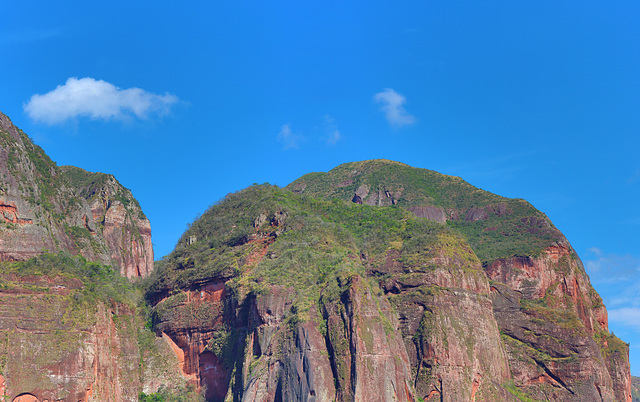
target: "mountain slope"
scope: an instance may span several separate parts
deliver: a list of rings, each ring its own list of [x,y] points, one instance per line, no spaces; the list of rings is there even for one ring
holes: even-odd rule
[[[445,175],[425,169],[417,169],[401,163],[384,160],[373,160],[343,164],[326,173],[309,173],[289,184],[287,188],[297,193],[330,199],[334,198],[371,205],[398,205],[413,212],[417,216],[447,224],[463,232],[483,263],[502,257],[538,255],[545,248],[556,242],[566,242],[564,236],[557,230],[546,216],[524,200],[505,198],[477,188],[457,177]]]
[[[148,297],[154,303],[155,329],[172,339],[185,355],[184,371],[208,389],[210,400],[222,400],[226,394],[239,399],[257,400],[284,399],[338,400],[415,399],[414,383],[426,389],[443,386],[435,383],[435,373],[417,372],[413,363],[424,355],[421,342],[450,336],[459,352],[443,361],[442,373],[449,373],[461,364],[484,366],[486,373],[482,389],[473,391],[473,379],[465,373],[449,380],[445,387],[464,399],[477,393],[489,399],[507,392],[499,385],[509,379],[506,357],[499,344],[499,334],[490,306],[488,282],[478,260],[462,238],[444,226],[413,218],[409,212],[399,208],[374,208],[302,197],[281,189],[267,186],[256,186],[229,196],[202,216],[185,234],[174,252],[160,264],[152,276]],[[412,334],[400,332],[400,318],[372,275],[392,263],[387,255],[390,244],[415,272],[401,277],[411,283],[412,295],[392,303],[418,303],[451,314],[450,303],[463,305],[479,314],[472,322],[452,316],[447,325],[431,315],[418,312]],[[429,333],[426,327],[442,327],[437,335]],[[411,355],[407,352],[406,343],[412,344]]]
[[[113,176],[101,173],[90,173],[75,167],[59,167],[36,145],[4,115],[0,113],[0,214],[0,260],[25,260],[40,254],[42,250],[57,251],[66,250],[74,254],[80,254],[89,259],[114,266],[126,277],[140,277],[148,275],[153,268],[153,254],[150,225],[137,202],[129,190],[124,188]]]
[[[342,165],[329,172],[305,175],[284,189],[264,185],[252,187],[228,196],[195,221],[149,279],[147,298],[152,305],[156,333],[170,339],[182,360],[182,373],[206,391],[209,400],[355,400],[565,400],[629,400],[631,394],[627,345],[608,333],[606,310],[569,243],[544,215],[523,200],[506,199],[478,189],[459,179],[389,161],[367,161]]]
[[[121,186],[113,176],[101,173],[92,173],[70,166],[59,167],[21,131],[12,125],[8,118],[0,113],[0,399],[20,401],[46,400],[85,401],[137,401],[141,390],[155,393],[162,384],[174,393],[190,394],[177,367],[178,362],[165,341],[156,338],[145,326],[145,306],[139,289],[126,279],[146,276],[154,269],[149,223],[130,191]]]
[[[201,393],[208,401],[353,400],[532,401],[632,400],[627,345],[608,332],[607,312],[570,244],[545,215],[523,200],[504,198],[471,186],[461,179],[385,160],[348,163],[325,173],[307,174],[284,189],[268,185],[254,186],[230,195],[204,213],[182,236],[175,250],[153,268],[149,223],[134,198],[110,175],[57,165],[0,113],[0,395],[51,400],[199,400]],[[144,277],[145,305],[140,290],[122,277]]]

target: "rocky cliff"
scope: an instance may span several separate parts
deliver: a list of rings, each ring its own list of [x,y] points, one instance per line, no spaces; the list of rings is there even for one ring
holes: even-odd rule
[[[636,377],[632,376],[631,378],[632,400],[633,402],[637,402],[640,401],[640,377]]]
[[[66,250],[74,254],[79,254],[91,260],[114,266],[126,277],[145,277],[153,270],[153,254],[150,225],[132,194],[111,175],[100,173],[91,173],[75,167],[58,166],[36,145],[4,115],[0,112],[0,260],[11,261],[26,260],[40,254],[43,250],[56,251]]]
[[[109,267],[64,252],[57,254],[44,253],[27,261],[13,262],[0,262],[0,397],[21,401],[137,401],[141,391],[155,392],[163,385],[179,389],[186,385],[178,368],[178,363],[166,342],[157,339],[144,325],[144,314],[140,307],[140,292],[126,279],[120,276]]]
[[[632,401],[627,344],[609,333],[606,308],[591,285],[576,251],[545,215],[523,200],[504,198],[473,187],[461,179],[384,160],[348,163],[325,173],[307,174],[284,189],[268,185],[254,186],[228,196],[205,212],[183,235],[173,252],[153,267],[149,223],[134,198],[112,176],[56,165],[4,116],[0,117],[0,395],[15,401],[51,400],[98,401],[172,400],[245,401],[374,401],[518,401],[554,400],[559,401]],[[135,285],[124,278],[146,277]]]
[[[150,225],[130,191],[126,189],[111,175],[87,172],[75,167],[59,167],[19,129],[0,113],[0,398],[14,401],[137,401],[141,391],[156,392],[165,388],[189,394],[175,358],[167,343],[157,339],[145,326],[145,310],[140,291],[124,277],[135,278],[148,276],[154,267]]]
[[[498,400],[631,401],[628,346],[608,332],[606,308],[591,285],[576,251],[545,215],[523,200],[500,197],[473,187],[461,179],[388,161],[369,161],[342,165],[329,172],[306,175],[284,189],[258,185],[226,197],[194,222],[170,255],[158,264],[148,283],[147,299],[152,306],[153,330],[173,346],[184,376],[211,400],[311,400],[494,401]]]

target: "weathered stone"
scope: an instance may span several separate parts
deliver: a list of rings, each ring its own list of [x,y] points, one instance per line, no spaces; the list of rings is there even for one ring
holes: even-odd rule
[[[113,317],[131,315],[123,305],[106,306],[100,303],[96,311],[73,311],[67,293],[78,284],[63,278],[52,278],[37,276],[33,282],[28,278],[21,278],[13,287],[14,293],[0,292],[0,353],[4,365],[1,394],[15,400],[27,400],[120,401],[137,401],[141,380],[139,373],[140,358],[136,336],[136,321],[127,319],[116,324]],[[48,283],[51,290],[39,292],[30,289],[42,282]]]
[[[47,250],[52,252],[66,250],[74,254],[80,254],[89,259],[117,267],[126,277],[145,277],[153,270],[153,253],[150,224],[133,198],[130,191],[121,186],[113,176],[99,173],[90,173],[75,167],[59,167],[46,156],[43,151],[11,123],[7,117],[0,112],[0,187],[3,191],[0,197],[0,209],[3,219],[10,227],[0,226],[0,260],[27,260]]]
[[[549,247],[538,257],[518,257],[496,260],[485,270],[494,283],[492,287],[494,313],[507,350],[515,384],[537,399],[545,399],[575,401],[582,400],[629,401],[631,397],[629,371],[628,350],[623,357],[614,354],[607,357],[605,340],[602,345],[597,342],[598,337],[608,336],[607,312],[600,298],[593,289],[578,257],[567,243]]]
[[[417,206],[415,207],[409,207],[408,210],[418,217],[427,219],[443,224],[445,224],[447,220],[443,207],[431,206]]]

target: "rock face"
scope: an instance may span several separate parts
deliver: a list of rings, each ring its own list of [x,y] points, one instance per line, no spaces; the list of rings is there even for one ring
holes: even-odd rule
[[[538,257],[521,257],[497,260],[485,269],[490,278],[495,281],[493,287],[495,315],[508,351],[515,384],[528,390],[529,394],[538,399],[567,400],[631,400],[630,376],[627,367],[628,346],[613,336],[609,335],[607,313],[601,299],[591,286],[578,257],[566,243],[549,247]]]
[[[2,372],[4,384],[2,394],[11,397],[31,395],[39,400],[70,400],[77,401],[102,400],[136,401],[140,386],[139,369],[140,355],[132,321],[114,321],[114,317],[131,314],[131,312],[117,311],[125,306],[108,307],[101,303],[95,312],[81,309],[69,302],[69,295],[81,287],[81,282],[58,277],[52,278],[40,277],[4,279],[3,284],[11,284],[11,292],[0,292],[0,334],[3,362]],[[34,287],[40,287],[46,283],[50,291],[33,291]]]
[[[4,115],[0,113],[0,399],[21,401],[137,401],[141,390],[154,393],[162,387],[181,387],[185,383],[168,343],[157,339],[144,325],[144,317],[138,303],[139,293],[124,277],[135,278],[148,276],[154,270],[150,225],[130,191],[121,186],[113,176],[68,166],[59,167]]]
[[[632,401],[636,402],[640,401],[640,377],[631,376]]]
[[[288,191],[267,186],[255,186],[229,196],[206,212],[183,236],[174,252],[160,263],[146,295],[153,308],[156,336],[170,339],[185,375],[212,401],[349,400],[455,401],[540,400],[575,401],[590,400],[631,401],[628,346],[608,332],[606,308],[592,286],[575,251],[547,217],[523,200],[502,198],[473,187],[459,179],[389,161],[369,161],[342,165],[328,173],[314,173],[293,182]]]
[[[41,271],[54,262],[57,270],[54,275],[30,274],[24,275],[24,266],[19,270],[4,269],[0,277],[0,374],[0,396],[13,401],[137,401],[141,390],[154,393],[162,386],[181,387],[185,382],[178,368],[178,363],[165,340],[156,340],[154,335],[144,328],[143,317],[136,310],[133,287],[121,278],[112,274],[111,283],[121,283],[115,288],[107,284],[70,277],[69,271],[62,275],[60,269],[66,262],[80,261],[46,254],[32,264]],[[104,298],[104,293],[114,293],[118,295]],[[89,263],[85,267],[94,267]]]
[[[56,251],[66,250],[74,254],[80,254],[89,259],[117,267],[126,277],[145,277],[153,270],[153,254],[150,225],[130,191],[121,186],[113,176],[100,173],[90,173],[76,167],[59,167],[36,145],[4,115],[0,112],[0,260],[11,261],[26,260],[40,254],[43,250]]]

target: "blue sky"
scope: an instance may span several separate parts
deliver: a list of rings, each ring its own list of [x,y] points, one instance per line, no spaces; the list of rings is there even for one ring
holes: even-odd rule
[[[28,1],[0,1],[0,83],[0,109],[35,140],[56,162],[114,174],[137,197],[151,221],[156,258],[168,254],[189,222],[226,194],[257,182],[284,185],[310,171],[326,171],[343,162],[376,158],[391,159],[461,177],[476,186],[504,196],[524,198],[546,213],[576,248],[610,312],[610,328],[631,346],[632,374],[640,375],[640,29],[638,2],[520,2],[508,1],[318,2],[192,2],[180,6],[172,2],[55,2]]]

